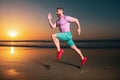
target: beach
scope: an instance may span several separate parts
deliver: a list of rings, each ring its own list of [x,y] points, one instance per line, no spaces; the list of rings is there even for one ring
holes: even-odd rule
[[[64,53],[59,61],[56,61],[56,48],[46,48],[20,47],[0,47],[0,80],[119,80],[120,78],[119,73],[120,75],[120,57],[120,50],[118,49],[80,49],[83,54],[88,57],[88,60],[85,66],[81,66],[81,62],[80,58],[74,51],[69,48],[65,48],[64,51],[65,49]]]
[[[0,0],[0,80],[120,80],[120,0]],[[71,49],[73,49],[80,54],[78,48],[79,48],[83,55],[87,57],[87,62],[83,67],[81,64],[82,61],[83,65],[86,58],[78,55]],[[64,48],[64,52],[60,60],[56,60],[57,52],[61,53]],[[81,57],[84,58],[81,60]]]

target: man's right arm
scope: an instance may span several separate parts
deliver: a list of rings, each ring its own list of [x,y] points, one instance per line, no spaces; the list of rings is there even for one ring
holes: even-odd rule
[[[51,20],[52,20],[52,16],[50,12],[48,15],[48,21],[51,28],[56,28],[56,23],[53,24]]]

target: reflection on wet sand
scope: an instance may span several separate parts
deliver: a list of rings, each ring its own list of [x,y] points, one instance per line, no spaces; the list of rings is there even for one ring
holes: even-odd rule
[[[10,47],[10,50],[11,54],[15,54],[14,47]]]
[[[36,49],[26,48],[10,47],[3,47],[5,48],[0,48],[1,49],[0,62],[0,80],[26,80],[27,77],[27,79],[30,78],[25,76],[27,76],[33,74],[28,72],[32,69],[36,69],[34,68],[37,67],[32,65],[35,63],[39,64],[45,68],[45,69],[50,70],[50,65],[46,65],[48,64],[41,62],[43,61],[37,61],[33,62],[33,58],[35,60],[37,58],[41,60],[42,59],[44,55],[42,55],[40,54],[45,52],[41,52],[45,50],[42,50]],[[31,78],[28,80],[32,80]]]
[[[1,72],[0,79],[1,80],[17,80],[21,74],[14,69],[12,68],[10,69],[6,69],[5,71]]]
[[[89,58],[87,63],[84,68],[80,66],[80,62],[79,58],[80,57],[75,55],[74,51],[72,52],[73,51],[69,49],[65,49],[65,51],[60,61],[56,61],[55,59],[56,55],[56,49],[30,48],[11,47],[5,47],[1,48],[0,46],[1,55],[0,53],[0,80],[90,80],[88,79],[95,80],[103,79],[110,80],[119,80],[119,74],[120,72],[118,71],[120,66],[118,60],[120,56],[120,50],[114,49],[113,50],[107,49],[97,49],[89,50],[91,49],[86,50],[82,49],[82,52]],[[62,76],[62,77],[60,76],[61,74]]]
[[[8,78],[18,78],[16,77],[20,75],[21,74],[14,69],[8,69],[8,70],[4,72],[5,76]]]
[[[9,76],[14,77],[20,74],[14,69],[9,69],[3,73],[7,74]]]
[[[17,80],[18,78],[19,75],[20,77],[20,72],[19,72],[14,68],[18,65],[16,64],[19,64],[19,59],[20,57],[19,52],[18,54],[16,50],[15,52],[15,47],[8,47],[7,49],[6,47],[4,51],[2,51],[1,58],[1,65],[0,63],[1,66],[0,73],[1,71],[0,76],[0,80]]]

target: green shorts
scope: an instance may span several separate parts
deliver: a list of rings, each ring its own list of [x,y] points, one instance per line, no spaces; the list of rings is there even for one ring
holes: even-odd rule
[[[63,33],[58,33],[56,34],[58,39],[60,40],[67,41],[67,44],[70,46],[76,45],[75,44],[72,39],[72,35],[71,32],[61,32]]]

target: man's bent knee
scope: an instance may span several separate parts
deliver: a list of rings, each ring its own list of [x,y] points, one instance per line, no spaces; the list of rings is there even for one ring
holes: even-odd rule
[[[52,34],[51,38],[52,36],[52,39],[56,38],[56,34]]]

